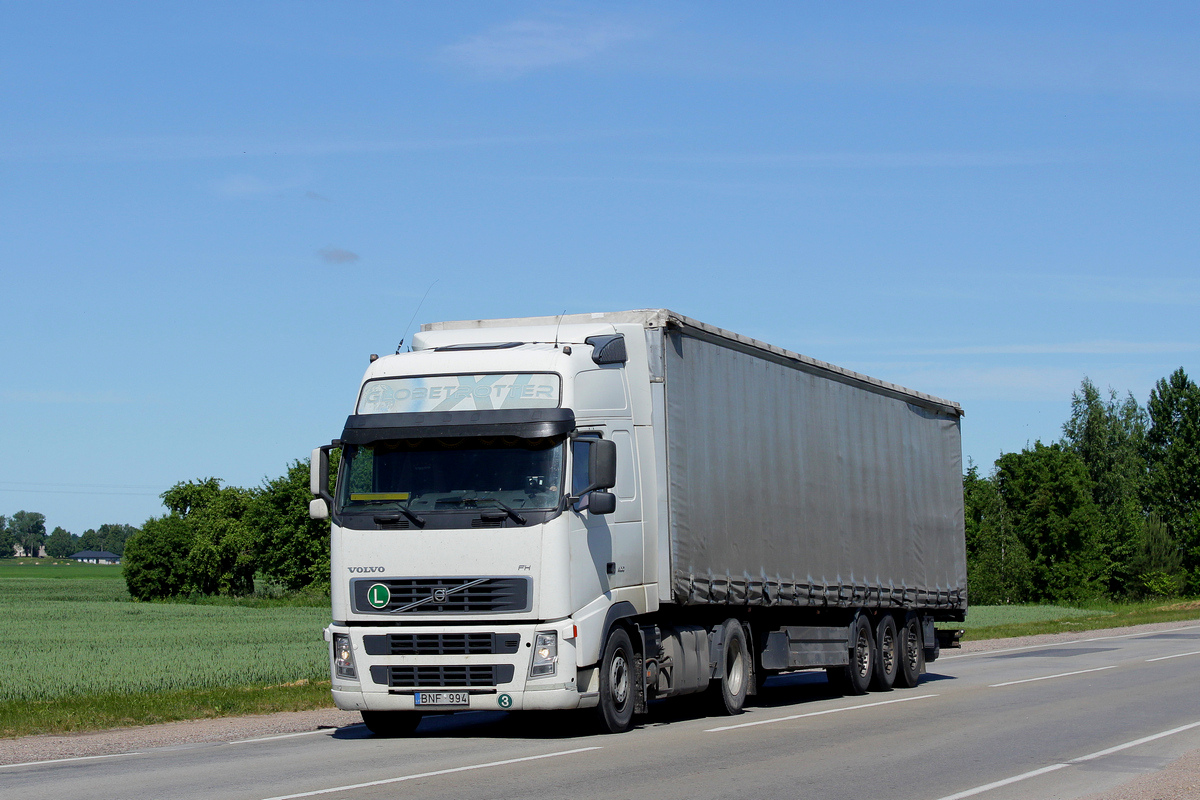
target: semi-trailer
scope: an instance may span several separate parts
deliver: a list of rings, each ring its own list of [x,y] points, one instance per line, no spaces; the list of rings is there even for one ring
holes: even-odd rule
[[[657,699],[702,692],[716,713],[738,714],[771,674],[821,668],[840,691],[853,694],[915,686],[946,638],[933,623],[964,620],[967,604],[959,404],[852,372],[663,309],[424,324],[406,353],[372,358],[340,436],[312,453],[312,517],[331,520],[332,624],[327,628],[333,699],[341,709],[358,709],[371,731],[395,736],[413,732],[423,714],[471,709],[536,710],[593,708],[601,730],[623,732]],[[329,489],[332,450],[341,451],[334,490]]]

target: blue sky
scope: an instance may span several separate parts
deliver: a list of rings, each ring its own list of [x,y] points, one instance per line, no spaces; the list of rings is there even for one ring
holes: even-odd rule
[[[1200,378],[1200,158],[1200,8],[1193,4],[948,4],[474,3],[0,3],[0,514],[33,509],[76,534],[109,521],[137,524],[162,511],[157,495],[177,481],[208,476],[252,487],[339,432],[370,353],[392,352],[427,289],[417,321],[662,307],[964,404],[963,453],[987,470],[999,453],[1057,437],[1082,378],[1146,399],[1155,381],[1180,366]]]

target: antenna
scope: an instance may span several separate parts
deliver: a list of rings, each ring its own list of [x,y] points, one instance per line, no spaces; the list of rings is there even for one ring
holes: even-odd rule
[[[558,336],[562,318],[565,314],[565,309],[558,317],[556,324],[555,338],[554,345],[554,349],[558,349]]]
[[[426,298],[433,287],[439,280],[435,279],[429,286],[423,296],[407,324],[402,337],[396,349],[396,354],[400,353],[410,328]]]

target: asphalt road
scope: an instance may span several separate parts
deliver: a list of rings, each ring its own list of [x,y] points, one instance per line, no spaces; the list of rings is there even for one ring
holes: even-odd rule
[[[360,726],[239,742],[184,745],[127,754],[0,767],[0,796],[18,798],[221,798],[259,800],[309,797],[338,798],[649,798],[863,798],[945,800],[976,796],[990,800],[1073,798],[1108,789],[1200,747],[1200,624],[1167,631],[1087,637],[1068,643],[971,653],[944,652],[917,688],[848,698],[829,694],[822,673],[803,673],[771,679],[755,705],[738,717],[705,717],[702,702],[689,697],[663,703],[635,730],[620,736],[576,735],[573,716],[476,713],[427,718],[413,739],[379,739]]]

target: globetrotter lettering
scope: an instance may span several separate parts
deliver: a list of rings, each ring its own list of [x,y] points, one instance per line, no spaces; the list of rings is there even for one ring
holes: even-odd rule
[[[557,407],[561,384],[559,376],[551,374],[484,374],[413,378],[392,378],[369,381],[364,388],[357,413],[394,413],[472,409]]]
[[[349,573],[381,573],[385,571],[385,567],[381,566],[373,566],[369,567],[359,566],[348,567]]]

